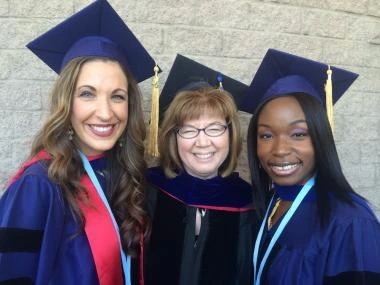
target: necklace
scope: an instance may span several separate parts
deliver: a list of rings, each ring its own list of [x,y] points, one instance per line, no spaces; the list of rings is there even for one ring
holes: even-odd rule
[[[270,230],[272,226],[272,219],[278,209],[278,207],[279,207],[282,200],[279,198],[277,198],[275,205],[272,210],[270,216],[268,218],[267,224],[268,230]]]

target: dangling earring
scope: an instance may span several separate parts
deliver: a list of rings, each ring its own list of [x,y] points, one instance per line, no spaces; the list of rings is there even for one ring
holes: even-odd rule
[[[118,143],[120,148],[122,148],[124,146],[125,140],[124,138],[119,138]]]
[[[260,169],[262,169],[262,166],[260,162],[258,165],[259,170]]]
[[[70,126],[67,132],[68,137],[71,142],[73,139],[74,132],[72,128]]]

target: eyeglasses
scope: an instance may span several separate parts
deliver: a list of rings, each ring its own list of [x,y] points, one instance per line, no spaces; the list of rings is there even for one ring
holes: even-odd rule
[[[192,126],[184,126],[176,130],[177,134],[181,137],[187,139],[191,139],[196,137],[199,135],[200,131],[204,131],[205,134],[210,137],[216,137],[220,136],[225,133],[226,129],[227,129],[227,125],[224,125],[215,123],[203,128],[196,128]]]

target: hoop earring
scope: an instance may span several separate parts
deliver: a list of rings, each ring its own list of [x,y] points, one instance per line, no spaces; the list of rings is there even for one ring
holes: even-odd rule
[[[74,132],[72,128],[73,127],[69,127],[68,131],[67,132],[68,137],[71,142],[73,139]]]

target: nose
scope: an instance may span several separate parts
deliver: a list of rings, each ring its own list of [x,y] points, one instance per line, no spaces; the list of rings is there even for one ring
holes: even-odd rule
[[[285,156],[291,153],[291,146],[289,141],[288,138],[280,136],[273,140],[272,151],[273,155],[278,156]]]
[[[204,130],[200,130],[200,131],[197,137],[196,138],[196,145],[199,146],[208,146],[210,144],[210,140],[209,136],[206,135]]]
[[[96,106],[96,114],[99,119],[103,121],[107,121],[111,119],[113,113],[111,103],[107,96],[104,96],[102,99],[100,96]]]

